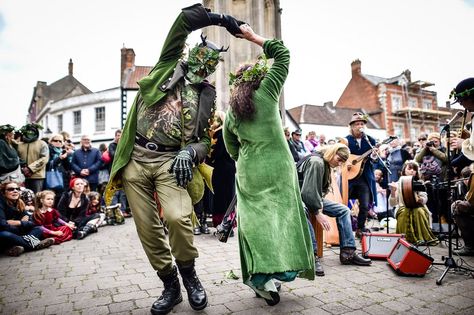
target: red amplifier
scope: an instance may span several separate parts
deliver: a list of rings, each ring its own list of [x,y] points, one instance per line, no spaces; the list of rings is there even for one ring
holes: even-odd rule
[[[380,259],[386,259],[389,255],[399,239],[404,238],[404,234],[397,234],[375,233],[364,233],[361,239],[362,251],[362,255],[367,258]]]
[[[420,251],[415,247],[411,244],[407,242],[403,239],[399,239],[397,243],[390,254],[387,260],[390,265],[399,275],[408,276],[419,276],[421,277],[425,275],[428,269],[432,264],[434,260],[433,258]]]

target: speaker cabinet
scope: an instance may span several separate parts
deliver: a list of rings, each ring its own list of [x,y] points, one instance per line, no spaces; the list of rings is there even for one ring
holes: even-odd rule
[[[420,251],[415,247],[411,244],[407,242],[403,239],[399,239],[397,243],[391,252],[387,260],[390,265],[399,275],[408,276],[417,276],[421,277],[425,275],[427,270],[433,263],[434,259]]]
[[[404,238],[404,234],[397,234],[375,233],[363,233],[361,241],[362,251],[362,255],[367,258],[378,259],[386,259],[389,255],[399,239]]]

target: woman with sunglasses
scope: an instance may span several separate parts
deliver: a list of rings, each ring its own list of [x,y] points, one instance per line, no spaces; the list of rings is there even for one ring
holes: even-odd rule
[[[10,256],[19,256],[25,251],[37,250],[51,246],[54,242],[54,238],[47,238],[43,239],[43,231],[33,223],[25,210],[25,204],[20,198],[20,186],[15,182],[9,181],[0,185],[0,249]]]
[[[51,187],[46,178],[46,187],[49,189],[54,191],[56,196],[54,205],[57,205],[59,198],[65,190],[64,187],[70,181],[71,163],[72,156],[72,152],[70,149],[69,152],[65,149],[63,137],[61,134],[55,134],[50,137],[49,144],[49,161],[46,168],[47,171],[55,170],[61,172],[63,179],[63,183],[64,183],[62,187]]]

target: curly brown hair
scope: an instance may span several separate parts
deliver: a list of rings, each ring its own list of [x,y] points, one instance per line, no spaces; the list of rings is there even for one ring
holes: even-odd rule
[[[263,78],[262,76],[259,80],[253,81],[245,81],[240,83],[236,85],[232,91],[230,99],[230,106],[237,119],[246,120],[251,120],[254,116],[256,109],[253,99],[253,92],[258,89]],[[238,78],[242,76],[244,71],[254,66],[250,64],[246,64],[239,67],[237,71],[236,76]]]

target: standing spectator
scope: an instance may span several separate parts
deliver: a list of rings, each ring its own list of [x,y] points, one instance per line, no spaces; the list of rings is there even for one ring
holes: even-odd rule
[[[24,186],[34,191],[35,193],[43,190],[43,186],[46,173],[46,167],[49,160],[49,149],[47,143],[39,139],[39,129],[42,129],[42,126],[35,124],[27,124],[20,129],[21,137],[22,141],[18,145],[18,152],[19,156],[22,161],[22,171],[26,178]]]
[[[303,142],[301,141],[301,137],[302,133],[300,129],[297,129],[291,133],[291,138],[290,140],[295,148],[297,153],[298,153],[298,161],[304,157],[305,156],[309,154],[306,149]]]
[[[441,145],[441,138],[439,133],[430,133],[421,151],[415,156],[415,160],[419,165],[419,172],[422,179],[426,182],[426,187],[428,195],[428,201],[427,205],[433,216],[433,222],[440,222],[440,220],[446,222],[448,203],[448,190],[439,182],[443,182],[446,178],[447,170],[446,166],[447,162],[447,157],[445,148]]]
[[[98,149],[92,147],[90,137],[87,135],[83,135],[81,138],[81,148],[75,151],[72,156],[72,168],[75,173],[77,177],[83,178],[87,180],[91,191],[97,191],[98,183],[99,181],[98,176],[100,168],[102,164],[101,154]]]
[[[320,146],[324,146],[328,144],[326,141],[326,137],[325,135],[321,133],[319,137],[319,144]]]
[[[288,127],[285,127],[284,130],[284,134],[290,150],[292,156],[295,163],[299,161],[299,157],[295,147],[291,139],[291,137],[290,132]]]
[[[108,148],[106,144],[105,143],[101,143],[99,147],[99,153],[100,151],[102,163],[99,170],[98,181],[99,186],[98,187],[98,192],[102,195],[104,194],[105,190],[105,188],[109,180],[109,169],[111,162],[110,153],[108,152]]]
[[[404,149],[403,150],[398,137],[391,141],[389,149],[389,154],[387,158],[388,163],[391,174],[389,174],[388,182],[390,183],[394,182],[398,182],[401,172],[403,165],[406,161],[410,159],[410,155],[407,150]]]
[[[306,151],[310,153],[314,151],[318,145],[318,141],[316,139],[316,132],[314,131],[310,131],[307,136],[307,138],[304,142],[304,144]]]
[[[44,239],[42,230],[38,227],[36,227],[24,209],[24,203],[20,198],[20,188],[17,183],[10,181],[0,184],[0,249],[10,256],[20,256],[24,251],[37,250],[51,246],[54,242],[54,238],[48,238]]]
[[[237,206],[238,232],[243,282],[250,287],[270,305],[276,305],[280,300],[275,279],[282,281],[292,281],[298,276],[313,280],[315,275],[312,243],[301,196],[296,168],[289,149],[281,131],[281,122],[279,114],[279,97],[288,73],[290,58],[290,52],[279,39],[268,40],[255,33],[246,23],[240,27],[244,38],[262,47],[266,56],[275,60],[269,70],[265,59],[259,59],[255,65],[246,64],[240,67],[235,75],[231,76],[232,91],[230,101],[230,109],[227,114],[224,127],[224,140],[229,154],[237,163]],[[299,144],[304,147],[300,140]]]
[[[212,206],[212,220],[214,227],[221,223],[225,213],[232,200],[235,195],[235,171],[236,173],[235,161],[229,156],[224,143],[222,130],[225,120],[226,114],[222,111],[216,111],[213,126],[212,125],[214,144],[212,147],[210,162],[209,164],[214,167],[212,178],[212,184],[214,191],[214,196]]]
[[[17,152],[16,148],[17,144],[14,139],[14,135],[15,127],[8,124],[0,126],[0,183],[8,181],[13,181],[19,184],[23,184],[25,178],[21,171],[20,164],[20,159]]]
[[[132,217],[131,213],[125,193],[123,189],[118,189],[115,193],[112,200],[112,205],[120,204],[120,209],[124,217]],[[116,129],[115,134],[114,141],[109,144],[108,149],[109,154],[111,161],[109,164],[109,171],[110,173],[114,159],[117,146],[121,138],[122,133],[122,129]]]
[[[67,183],[69,183],[70,178],[71,166],[71,162],[72,156],[64,147],[64,143],[62,134],[55,134],[50,137],[49,143],[49,161],[47,165],[47,171],[55,170],[61,172],[63,179],[63,186],[59,188],[55,188],[54,190],[56,198],[54,205],[56,205],[61,195],[65,190],[65,185],[67,189]]]

